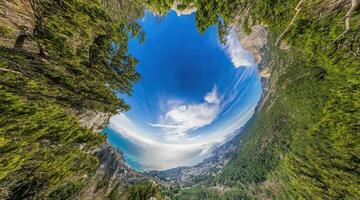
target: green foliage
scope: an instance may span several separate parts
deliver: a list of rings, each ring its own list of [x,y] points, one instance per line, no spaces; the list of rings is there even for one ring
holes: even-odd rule
[[[171,8],[174,4],[174,0],[144,0],[149,10],[151,10],[151,11],[161,15],[165,15]]]
[[[27,38],[33,44],[38,44],[39,53],[32,53],[24,49],[15,49],[0,47],[0,67],[4,69],[0,73],[0,199],[76,199],[86,185],[97,168],[99,163],[98,157],[93,153],[105,141],[106,136],[88,129],[81,127],[77,115],[87,111],[107,112],[114,113],[126,110],[130,108],[124,101],[117,98],[114,92],[132,94],[132,84],[139,79],[139,75],[135,70],[136,61],[127,51],[127,42],[129,33],[135,37],[141,33],[141,27],[133,21],[143,13],[142,7],[134,4],[128,4],[126,12],[115,14],[120,10],[111,10],[99,1],[81,0],[57,1],[42,0],[29,2],[35,14],[36,24],[33,34]]]
[[[0,36],[4,37],[8,37],[11,36],[12,32],[12,29],[6,26],[2,25],[0,25]]]
[[[321,93],[321,88],[317,87],[325,80],[318,79],[319,72],[319,68],[311,68],[301,67],[302,63],[297,63],[293,62],[294,68],[289,68],[286,74],[279,77],[278,85],[286,85],[282,90],[278,92],[276,101],[271,99],[265,107],[266,111],[260,113],[256,116],[256,120],[250,129],[242,139],[243,146],[241,148],[241,152],[237,154],[233,160],[227,165],[221,174],[214,179],[224,184],[235,186],[242,183],[261,183],[267,179],[267,174],[278,166],[282,158],[284,153],[288,151],[291,146],[290,142],[296,131],[306,129],[313,121],[319,117],[317,109],[328,96]]]
[[[81,189],[85,186],[86,182],[84,179],[80,179],[78,180],[77,180],[66,183],[59,187],[54,190],[48,195],[49,199],[58,199],[65,200],[73,197],[80,192]]]
[[[127,48],[128,32],[139,33],[139,26],[122,18],[112,19],[106,8],[98,1],[78,0],[64,1],[54,1],[42,0],[37,7],[37,23],[34,31],[36,35],[34,39],[40,46],[41,54],[55,64],[62,66],[61,73],[66,73],[76,77],[71,79],[66,75],[67,80],[61,80],[60,83],[67,83],[66,87],[71,91],[84,93],[90,98],[103,101],[101,110],[114,112],[118,109],[123,111],[129,109],[129,106],[122,101],[117,99],[113,93],[114,89],[123,93],[132,94],[131,88],[133,83],[139,80],[140,76],[135,71],[136,60],[127,53]],[[112,51],[108,49],[113,45],[119,47]],[[66,74],[62,74],[56,78],[64,79]]]
[[[140,182],[133,184],[125,186],[118,185],[115,188],[110,194],[109,199],[114,200],[118,199],[135,200],[147,200],[153,198],[160,200],[165,199],[165,198],[161,193],[161,189],[159,186],[152,182],[144,181],[140,181]]]
[[[240,189],[235,189],[211,188],[207,188],[203,186],[195,186],[188,189],[182,191],[178,194],[173,196],[172,199],[181,200],[198,200],[202,199],[211,200],[235,200],[233,199],[240,200],[251,199],[251,198],[244,190]]]
[[[182,10],[186,8],[191,6],[196,7],[196,25],[200,33],[205,32],[208,27],[213,25],[217,25],[219,29],[219,35],[221,39],[223,43],[227,34],[227,29],[226,25],[230,19],[230,13],[231,7],[227,7],[236,5],[232,1],[228,0],[225,1],[221,0],[214,0],[210,1],[204,0],[181,0],[177,2],[177,9]],[[161,15],[165,15],[171,7],[175,6],[174,0],[168,0],[164,1],[158,0],[145,0],[147,7],[152,11]]]
[[[93,173],[99,161],[91,152],[101,144],[105,138],[89,130],[81,128],[74,113],[90,110],[108,112],[126,111],[130,107],[114,95],[114,90],[131,95],[133,83],[140,79],[135,70],[136,60],[127,53],[128,34],[144,40],[144,33],[135,21],[143,11],[138,1],[126,1],[123,6],[116,0],[77,0],[59,1],[41,0],[32,2],[36,19],[34,34],[29,38],[38,45],[39,54],[0,47],[0,67],[9,70],[0,72],[0,199],[74,199],[87,183],[86,175]],[[360,62],[358,49],[360,45],[359,14],[352,15],[351,30],[344,35],[343,19],[348,8],[343,5],[333,7],[326,1],[311,0],[302,2],[301,9],[283,40],[291,49],[285,52],[272,46],[271,64],[273,70],[271,81],[270,95],[261,111],[257,114],[255,123],[241,139],[240,150],[222,171],[202,184],[182,190],[172,189],[164,192],[176,199],[248,199],[252,198],[295,199],[357,199],[360,195],[359,170],[360,158],[359,115],[360,101],[359,82]],[[227,33],[227,27],[237,15],[248,33],[253,24],[265,24],[270,32],[270,44],[288,27],[296,12],[295,8],[299,1],[261,0],[256,1],[244,0],[180,0],[176,8],[183,10],[190,6],[196,6],[196,24],[200,32],[204,32],[210,25],[218,25],[222,41]],[[120,185],[112,191],[109,198],[147,199],[151,197],[161,198],[160,188],[152,183],[144,182],[125,187]],[[163,15],[174,5],[175,0],[145,0],[149,9]],[[0,35],[8,37],[10,33],[4,27],[0,27]],[[99,188],[108,182],[99,182]]]
[[[1,151],[0,164],[1,171],[0,178],[0,186],[8,192],[3,194],[3,198],[18,199],[30,198],[32,196],[40,198],[48,195],[48,193],[68,182],[68,184],[77,184],[71,181],[95,170],[98,162],[96,156],[88,153],[102,143],[105,138],[99,133],[96,134],[91,131],[80,127],[74,115],[66,114],[62,108],[54,104],[43,102],[30,102],[8,92],[4,92],[3,87],[1,87],[0,94],[1,98],[0,109],[1,113],[0,118]]]
[[[332,7],[329,2],[317,1],[304,1],[299,5],[300,13],[293,19],[296,13],[295,8],[299,2],[294,0],[288,1],[269,0],[255,1],[246,0],[228,1],[208,1],[195,0],[186,1],[186,5],[197,5],[196,21],[199,31],[204,31],[208,27],[218,22],[220,16],[226,25],[231,23],[234,17],[240,15],[240,20],[247,32],[253,24],[266,24],[270,33],[270,43],[274,43],[275,39],[280,36],[293,20],[282,41],[291,48],[286,52],[272,46],[271,65],[273,72],[271,78],[272,86],[266,104],[256,116],[256,121],[241,139],[241,148],[233,160],[218,174],[204,183],[205,187],[197,186],[175,193],[177,199],[219,199],[226,198],[226,194],[218,193],[216,187],[229,187],[233,190],[252,198],[311,199],[356,199],[360,196],[359,179],[360,152],[359,121],[359,84],[360,61],[358,49],[360,45],[359,14],[354,14],[351,20],[351,31],[344,33],[344,16],[349,8],[343,5]],[[233,197],[238,200],[244,197]]]
[[[161,199],[159,188],[159,187],[150,182],[141,182],[127,187],[126,190],[126,195],[128,200],[136,200],[151,199],[149,198],[154,197],[157,199]]]

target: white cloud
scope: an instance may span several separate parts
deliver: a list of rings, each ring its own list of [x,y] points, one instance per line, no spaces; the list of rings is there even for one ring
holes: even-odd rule
[[[244,67],[250,67],[255,65],[252,54],[249,52],[245,50],[244,50],[239,41],[235,30],[231,29],[230,30],[229,34],[227,37],[226,47],[225,47],[228,54],[232,62],[236,68],[243,66]]]
[[[256,71],[256,68],[250,68],[250,66],[256,66],[253,61],[251,54],[243,49],[239,42],[235,31],[231,30],[227,38],[227,43],[225,48],[235,67],[249,67],[238,77],[233,82],[226,93],[219,95],[216,86],[205,95],[202,102],[198,103],[185,103],[182,101],[172,99],[160,98],[159,108],[162,114],[155,123],[140,127],[142,123],[135,123],[124,114],[120,114],[111,118],[109,127],[135,145],[137,149],[141,149],[141,151],[132,157],[133,161],[141,164],[145,170],[163,170],[181,166],[192,166],[202,161],[211,155],[211,153],[217,146],[222,144],[229,140],[236,132],[236,130],[244,126],[254,113],[257,101],[248,103],[246,107],[239,107],[224,108],[227,106],[238,106],[237,102],[241,100],[244,95],[253,95],[247,90],[239,90],[239,86]],[[219,118],[220,112],[221,115],[228,114],[226,118]],[[188,134],[193,131],[194,134]],[[237,112],[233,112],[235,108]]]
[[[139,155],[135,161],[140,163],[148,170],[163,170],[181,166],[191,166],[200,162],[211,155],[211,153],[214,148],[230,139],[237,129],[243,126],[250,118],[253,115],[255,106],[247,108],[243,111],[234,116],[234,120],[228,122],[206,134],[203,134],[197,137],[186,137],[173,142],[169,142],[158,140],[145,136],[144,130],[140,130],[125,114],[120,114],[111,118],[110,123],[110,127],[127,139],[138,146],[136,147],[144,150],[142,155]]]
[[[167,135],[167,139],[171,140],[176,139],[179,137],[184,137],[188,133],[197,129],[205,126],[212,123],[216,118],[220,111],[220,100],[216,86],[210,92],[205,95],[203,103],[193,104],[175,104],[175,106],[170,108],[162,117],[161,115],[159,122],[154,124],[148,124],[154,127],[163,128]]]
[[[213,89],[213,90],[207,94],[206,95],[204,98],[205,101],[210,104],[218,104],[220,101],[219,96],[218,98],[217,89],[215,85]]]

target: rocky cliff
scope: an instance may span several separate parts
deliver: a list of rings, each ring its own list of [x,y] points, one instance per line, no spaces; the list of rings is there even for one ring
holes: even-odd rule
[[[0,199],[105,199],[111,196],[120,196],[144,177],[127,166],[121,153],[108,143],[100,132],[107,124],[112,113],[128,109],[127,104],[116,97],[113,91],[121,88],[127,90],[135,79],[131,78],[118,84],[113,82],[125,76],[114,73],[114,68],[109,66],[110,53],[108,49],[112,41],[127,45],[128,28],[135,32],[136,27],[134,20],[141,16],[144,10],[142,5],[130,1],[106,0],[102,1],[80,0],[75,1],[29,0],[0,0],[0,146]],[[123,59],[133,60],[125,50],[115,54]],[[120,67],[132,67],[136,64],[128,63]],[[137,76],[134,68],[130,74]],[[127,27],[120,30],[121,25]],[[106,80],[112,80],[111,84]]]
[[[113,192],[118,190],[118,193],[125,192],[123,191],[126,186],[146,179],[145,176],[133,170],[126,165],[123,154],[119,151],[112,145],[108,141],[101,145],[101,146],[96,153],[98,156],[100,162],[95,174],[90,177],[87,186],[83,190],[80,195],[80,199],[104,199],[109,196]]]
[[[263,89],[263,93],[260,101],[257,107],[257,110],[260,110],[266,102],[270,96],[274,89],[274,85],[270,84],[275,81],[276,81],[277,77],[271,77],[272,71],[274,66],[272,65],[274,64],[271,59],[271,54],[270,50],[273,49],[269,40],[269,33],[267,27],[264,25],[258,24],[251,27],[249,33],[244,30],[244,21],[240,19],[244,14],[239,14],[232,20],[231,27],[235,29],[239,40],[244,49],[252,53],[253,54],[255,63],[258,64],[258,73],[261,78]]]
[[[89,177],[86,177],[89,179],[86,187],[80,193],[80,199],[85,199],[90,200],[99,199],[99,200],[107,198],[110,194],[116,192],[118,196],[122,194],[125,187],[143,180],[150,180],[146,176],[140,173],[135,171],[128,166],[125,161],[123,153],[119,150],[115,148],[112,144],[106,141],[97,149],[91,153],[96,154],[99,160],[99,164],[96,172]],[[98,112],[94,111],[88,111],[83,113],[77,113],[77,116],[82,126],[93,130],[96,132],[100,132],[108,125],[111,113]]]
[[[77,115],[82,126],[93,130],[96,132],[101,132],[108,124],[110,118],[112,114],[110,113],[101,112],[93,111],[88,111],[81,113],[77,113]]]

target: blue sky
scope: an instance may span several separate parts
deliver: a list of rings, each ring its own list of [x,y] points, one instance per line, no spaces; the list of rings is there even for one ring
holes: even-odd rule
[[[129,40],[129,52],[139,60],[137,70],[142,76],[141,81],[134,85],[134,93],[131,97],[119,94],[119,98],[124,98],[132,107],[130,111],[112,117],[109,126],[104,132],[109,134],[108,140],[124,152],[127,161],[130,166],[139,170],[162,170],[180,166],[187,166],[197,164],[210,155],[212,150],[233,137],[237,129],[243,126],[254,113],[254,109],[261,95],[261,86],[260,79],[257,74],[257,66],[253,63],[251,54],[242,49],[234,31],[230,31],[226,45],[219,44],[216,27],[210,27],[205,33],[201,34],[196,30],[194,14],[177,16],[175,12],[171,12],[160,19],[147,12],[143,19],[139,20],[146,33],[146,41],[140,45],[137,40]]]

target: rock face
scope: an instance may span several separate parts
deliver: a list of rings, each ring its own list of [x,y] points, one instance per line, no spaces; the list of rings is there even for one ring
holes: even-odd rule
[[[231,26],[233,28],[236,30],[240,44],[242,45],[244,49],[251,52],[254,56],[254,60],[258,65],[259,77],[260,75],[263,88],[263,93],[260,101],[256,109],[261,109],[264,104],[269,96],[271,92],[271,87],[270,83],[271,73],[272,64],[270,61],[270,56],[268,36],[268,31],[266,27],[262,25],[255,25],[251,27],[251,33],[247,34],[242,27],[243,23],[241,19],[242,15],[238,15],[240,16],[235,17],[234,21]]]
[[[92,129],[96,132],[101,132],[106,126],[111,116],[111,113],[107,113],[94,111],[87,111],[83,113],[77,115],[82,126],[87,128]]]
[[[266,27],[262,25],[255,25],[251,27],[251,33],[247,34],[242,27],[242,23],[237,16],[231,26],[231,27],[235,29],[240,43],[244,49],[252,53],[253,54],[255,63],[258,64],[259,75],[262,79],[263,87],[265,93],[268,89],[269,85],[269,80],[271,73],[271,68],[269,67],[269,63],[268,55],[269,57],[268,35],[268,31]]]
[[[126,163],[123,154],[118,150],[110,143],[107,141],[101,145],[99,149],[91,153],[95,153],[99,159],[99,164],[96,172],[88,177],[89,180],[88,183],[81,193],[80,199],[91,200],[99,199],[104,199],[114,192],[121,195],[122,189],[127,185],[146,179],[146,177],[142,174],[137,172],[129,167]],[[98,112],[94,111],[87,111],[83,113],[76,113],[82,126],[87,128],[92,129],[97,132],[101,132],[108,123],[111,116],[111,113]]]
[[[176,12],[178,16],[184,15],[188,15],[191,14],[197,10],[195,6],[190,6],[184,9],[178,9],[178,5],[182,4],[178,1],[174,1],[174,5],[171,8],[172,10]]]
[[[14,48],[13,47],[25,49],[30,52],[37,53],[38,51],[37,44],[32,41],[27,40],[33,33],[36,21],[34,12],[32,8],[31,1],[19,0],[2,0],[0,3],[0,45],[10,48]]]
[[[104,175],[109,181],[110,186],[116,179],[116,181],[120,180],[125,183],[132,182],[135,180],[137,180],[143,176],[126,165],[125,163],[123,154],[119,151],[111,144],[109,142],[105,142],[100,148],[98,154],[100,162],[100,166],[98,170],[98,172],[102,172]]]
[[[264,55],[264,51],[268,40],[267,35],[268,33],[267,28],[261,25],[256,25],[251,27],[251,32],[250,34],[246,34],[244,30],[238,26],[235,29],[237,33],[240,42],[244,49],[251,52],[254,56],[255,63],[260,64],[262,63]]]
[[[124,160],[123,154],[114,147],[108,142],[103,143],[97,153],[99,160],[99,166],[97,170],[93,176],[89,177],[90,181],[83,191],[80,199],[103,199],[109,195],[113,191],[123,187],[141,180],[145,179],[145,176],[133,170],[127,166]]]
[[[142,174],[137,172],[129,167],[126,163],[123,154],[118,150],[110,143],[106,141],[94,152],[90,152],[97,155],[99,162],[96,172],[88,177],[88,184],[84,188],[80,194],[78,199],[91,200],[97,200],[106,199],[110,194],[114,195],[114,193],[121,196],[124,188],[128,185],[145,179],[149,180]],[[105,128],[108,123],[112,113],[108,113],[93,111],[79,112],[75,112],[82,126],[93,130],[97,132],[101,132]]]

